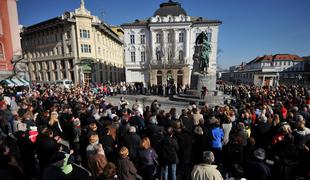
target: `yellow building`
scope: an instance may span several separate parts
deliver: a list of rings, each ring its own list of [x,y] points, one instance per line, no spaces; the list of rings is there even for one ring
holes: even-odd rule
[[[122,38],[96,16],[91,15],[90,11],[85,8],[84,0],[81,0],[81,6],[73,12],[67,12],[62,15],[28,27],[24,28],[21,34],[23,51],[27,60],[29,71],[31,81],[40,82],[54,81],[61,79],[69,79],[76,83],[85,83],[120,82],[125,80],[124,67],[124,51]]]

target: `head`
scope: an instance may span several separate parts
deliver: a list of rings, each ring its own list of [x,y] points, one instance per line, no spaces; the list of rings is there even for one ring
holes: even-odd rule
[[[128,132],[131,133],[136,133],[136,128],[134,126],[130,126]]]
[[[89,122],[88,128],[92,131],[96,131],[97,130],[97,126],[96,122],[91,122],[90,124]]]
[[[94,150],[96,154],[103,154],[104,152],[102,145],[103,144],[98,144],[100,143],[94,145]]]
[[[169,137],[173,136],[174,130],[173,132],[173,127],[168,127],[166,131],[168,136],[171,136]]]
[[[141,145],[140,145],[142,149],[146,149],[146,150],[151,148],[151,146],[150,139],[148,137],[144,137],[141,141]]]
[[[214,162],[215,158],[213,152],[209,151],[205,151],[204,150],[202,159],[204,163],[208,164],[212,164]]]
[[[98,134],[91,134],[89,137],[89,143],[92,144],[97,144],[99,142],[99,138]]]
[[[49,124],[52,125],[57,122],[58,122],[58,113],[54,111],[53,111],[50,116]]]
[[[119,151],[119,156],[122,158],[127,158],[129,154],[129,152],[128,147],[127,149],[124,145]]]
[[[301,115],[297,115],[296,118],[296,125],[297,129],[299,129],[304,130],[305,128],[305,120],[303,116]]]

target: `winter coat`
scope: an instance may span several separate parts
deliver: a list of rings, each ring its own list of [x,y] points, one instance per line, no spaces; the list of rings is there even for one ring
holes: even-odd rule
[[[128,157],[126,158],[120,158],[117,162],[117,172],[119,179],[120,180],[136,180],[137,171],[135,167],[131,161],[130,161]]]
[[[164,137],[161,144],[162,146],[162,157],[161,159],[164,165],[169,165],[178,163],[178,153],[179,147],[177,141],[172,137],[167,136],[165,137]]]
[[[199,165],[195,165],[192,171],[191,175],[192,179],[197,180],[223,180],[223,178],[219,171],[216,168],[218,167],[214,165],[204,164],[197,164]]]

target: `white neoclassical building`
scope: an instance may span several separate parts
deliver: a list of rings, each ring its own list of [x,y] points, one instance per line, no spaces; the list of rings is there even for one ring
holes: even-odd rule
[[[153,16],[147,19],[138,19],[133,22],[120,25],[124,30],[125,61],[126,77],[126,82],[137,82],[142,83],[145,85],[159,85],[157,84],[166,85],[171,82],[177,86],[184,86],[190,83],[193,60],[194,49],[196,37],[203,31],[207,34],[211,46],[211,50],[208,73],[216,73],[217,54],[218,36],[219,26],[222,22],[218,20],[212,20],[201,17],[194,17],[187,15],[186,11],[182,8],[180,3],[174,2],[170,0],[170,1],[160,4],[160,7],[154,12]]]

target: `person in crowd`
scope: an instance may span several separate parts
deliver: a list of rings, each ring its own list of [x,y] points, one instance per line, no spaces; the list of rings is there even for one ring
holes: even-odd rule
[[[103,174],[104,169],[107,164],[107,160],[105,156],[105,154],[103,148],[101,144],[95,144],[94,147],[94,154],[88,156],[88,166],[92,174],[92,176],[93,180],[95,180],[100,179],[100,178]]]
[[[117,168],[118,166],[117,172],[119,179],[120,180],[136,180],[137,176],[138,178],[137,170],[132,162],[129,158],[129,152],[127,148],[126,147],[122,147],[119,152],[119,158],[117,161]]]
[[[214,154],[210,151],[206,151],[204,152],[203,153],[203,158],[202,156],[203,161],[204,162],[197,165],[195,165],[191,173],[191,175],[192,179],[199,180],[223,180],[223,178],[221,174],[217,169],[217,165],[213,165],[215,159]]]
[[[162,154],[161,152],[162,157],[159,158],[161,159],[163,166],[163,179],[166,180],[170,179],[175,180],[176,180],[176,166],[179,161],[178,154],[179,146],[177,142],[174,137],[173,127],[168,127],[166,131],[166,134],[162,140],[161,144],[162,150]]]
[[[246,179],[257,180],[271,180],[272,178],[271,169],[269,165],[264,162],[264,161],[266,157],[265,150],[261,148],[259,148],[254,151],[254,158],[252,159],[247,160],[245,163],[245,175]]]
[[[155,179],[155,177],[159,167],[158,166],[158,156],[155,150],[151,147],[151,143],[149,138],[147,137],[146,137],[141,140],[141,142],[140,147],[138,155],[138,162],[139,174],[141,174],[142,178],[151,180]]]
[[[141,141],[141,140],[140,136],[136,133],[136,128],[134,126],[130,126],[128,133],[125,137],[124,141],[124,145],[128,148],[129,152],[129,156],[131,160],[135,165],[137,161],[138,152]]]
[[[158,100],[154,100],[149,104],[143,100],[143,105],[134,102],[131,110],[123,97],[124,104],[113,103],[111,93],[137,94],[141,93],[141,87],[128,83],[112,83],[108,82],[89,86],[77,86],[67,89],[63,89],[56,86],[46,85],[41,86],[33,84],[29,87],[0,87],[0,179],[21,179],[48,178],[60,175],[66,178],[84,177],[88,179],[90,174],[97,179],[122,179],[127,178],[128,169],[127,164],[131,165],[130,172],[138,172],[146,179],[154,178],[171,179],[191,179],[190,171],[194,164],[202,163],[203,152],[211,150],[215,158],[214,165],[218,166],[222,177],[239,179],[246,178],[250,179],[255,173],[260,172],[255,178],[268,179],[306,179],[310,177],[309,120],[310,90],[298,85],[286,86],[280,85],[276,88],[245,85],[219,84],[217,88],[229,94],[233,99],[223,104],[211,107],[207,103],[203,106],[192,104],[184,109],[179,117],[179,106],[165,104],[162,110]],[[147,88],[147,93],[153,95],[173,95],[177,89],[171,85],[154,85],[150,84]],[[121,146],[127,146],[128,155],[124,158],[117,158]],[[67,157],[59,159],[52,157],[60,151]],[[129,178],[140,178],[136,173],[132,173]],[[157,165],[154,172],[151,167],[152,163]],[[66,160],[68,164],[57,166]],[[116,172],[120,169],[122,170],[117,177]],[[157,160],[155,154],[159,154]]]

